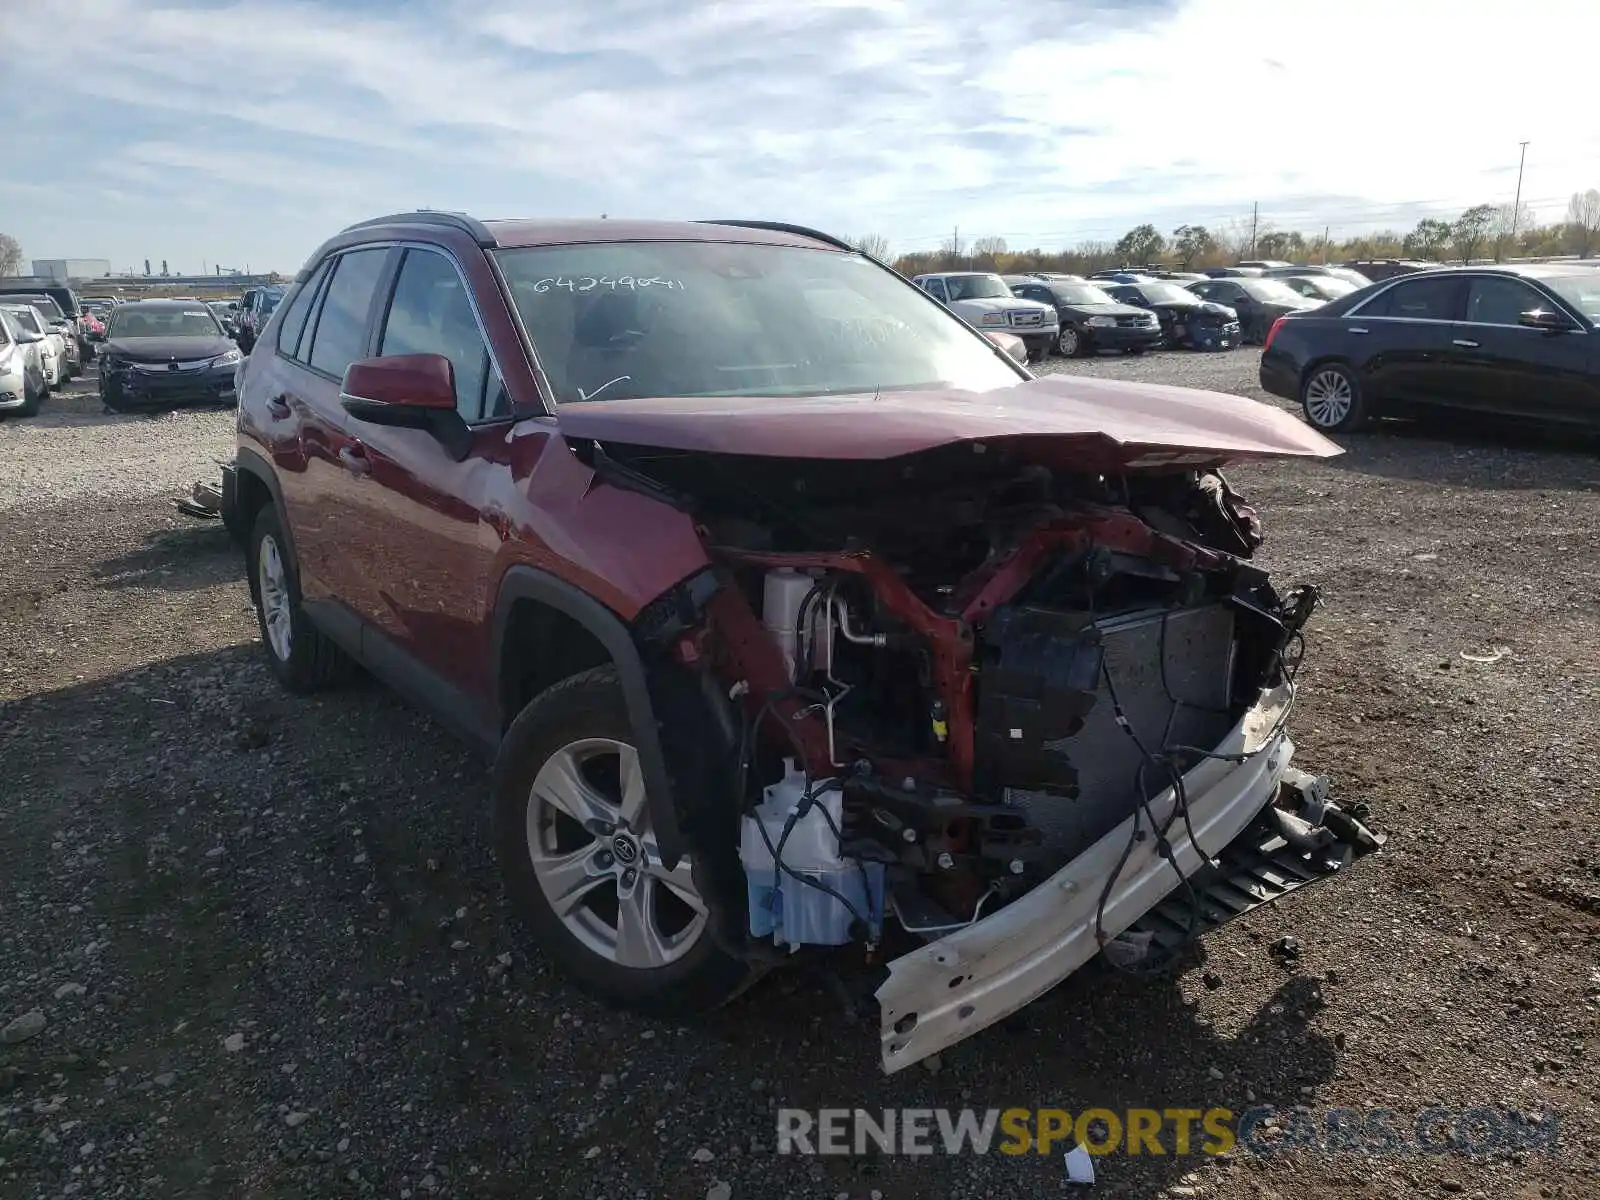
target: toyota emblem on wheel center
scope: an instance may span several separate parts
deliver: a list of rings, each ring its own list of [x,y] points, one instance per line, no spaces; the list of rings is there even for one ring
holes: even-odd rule
[[[617,860],[625,864],[631,864],[637,861],[639,854],[639,849],[637,845],[632,839],[625,836],[618,836],[613,839],[612,849]]]

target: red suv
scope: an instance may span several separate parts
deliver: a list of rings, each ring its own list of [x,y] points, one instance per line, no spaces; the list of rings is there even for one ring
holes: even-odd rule
[[[344,230],[315,253],[241,369],[237,460],[225,479],[225,517],[248,544],[249,580],[271,669],[296,692],[331,684],[359,663],[493,752],[497,849],[510,893],[547,953],[595,992],[652,1011],[719,1004],[798,947],[894,946],[880,1001],[883,1063],[895,1071],[1024,1006],[1099,951],[1129,970],[1153,970],[1205,929],[1340,867],[1378,842],[1316,777],[1291,768],[1286,720],[1312,588],[1279,594],[1249,561],[1259,526],[1216,469],[1234,459],[1338,452],[1288,413],[1233,396],[1061,376],[1035,380],[997,346],[883,265],[816,231],[760,222],[480,221],[430,211],[379,218]]]

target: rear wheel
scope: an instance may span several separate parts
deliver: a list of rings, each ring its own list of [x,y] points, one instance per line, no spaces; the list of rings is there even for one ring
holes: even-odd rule
[[[270,666],[281,683],[292,692],[312,692],[339,682],[350,675],[353,664],[343,651],[313,625],[303,610],[296,567],[275,508],[270,502],[257,513],[250,543],[250,585],[258,616],[258,625]]]
[[[697,879],[692,855],[668,870],[661,861],[631,725],[614,666],[606,665],[572,676],[538,695],[508,729],[496,761],[493,786],[496,850],[511,898],[546,953],[581,986],[613,1003],[650,1013],[681,1013],[710,1009],[734,995],[749,979],[748,965],[721,950],[710,929],[715,917]]]
[[[1308,422],[1323,432],[1347,432],[1360,428],[1366,419],[1366,410],[1359,382],[1348,366],[1338,363],[1323,363],[1315,366],[1306,373],[1301,392],[1302,407]]]

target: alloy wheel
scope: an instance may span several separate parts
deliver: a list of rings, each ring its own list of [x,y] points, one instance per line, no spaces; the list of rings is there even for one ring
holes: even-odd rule
[[[269,534],[261,538],[258,554],[258,578],[259,598],[263,620],[272,652],[280,661],[289,662],[292,651],[292,617],[287,580],[283,559],[275,538]]]
[[[1078,351],[1079,345],[1079,336],[1076,330],[1070,327],[1063,327],[1059,332],[1057,342],[1057,348],[1060,354],[1066,357],[1074,357]]]
[[[688,856],[669,871],[663,864],[651,826],[638,754],[631,745],[608,738],[586,738],[564,745],[543,763],[530,790],[525,831],[534,874],[551,908],[569,932],[592,953],[623,968],[654,970],[678,961],[697,944],[707,929],[707,908],[694,883]]]
[[[1327,368],[1316,373],[1306,384],[1304,399],[1306,413],[1314,424],[1322,428],[1334,428],[1347,419],[1353,406],[1353,392],[1349,378],[1341,369]]]

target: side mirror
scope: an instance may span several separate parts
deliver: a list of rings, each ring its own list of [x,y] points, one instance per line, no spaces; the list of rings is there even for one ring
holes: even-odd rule
[[[471,448],[471,432],[457,412],[453,365],[447,357],[435,354],[385,356],[354,362],[345,370],[340,399],[342,407],[357,419],[375,425],[424,430],[435,437],[456,462],[464,460]]]
[[[1563,314],[1557,311],[1546,309],[1534,309],[1520,314],[1518,323],[1523,326],[1551,332],[1567,332],[1573,328],[1572,322]]]
[[[987,331],[983,334],[1011,358],[1019,364],[1026,365],[1028,357],[1027,346],[1023,339],[1009,333],[997,330]]]

